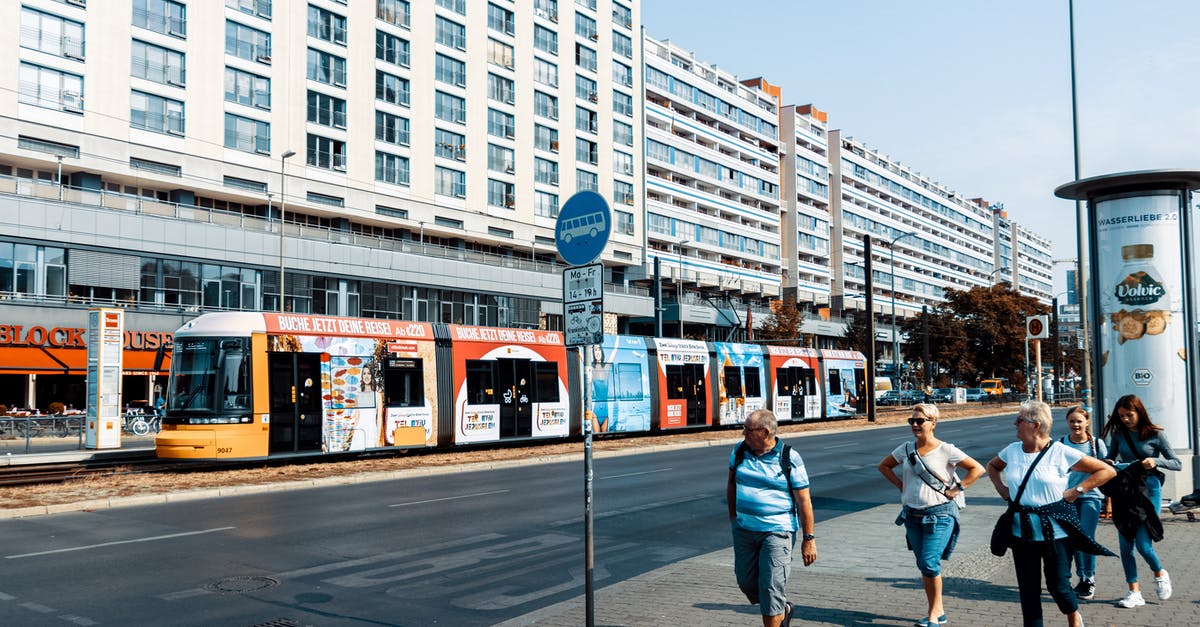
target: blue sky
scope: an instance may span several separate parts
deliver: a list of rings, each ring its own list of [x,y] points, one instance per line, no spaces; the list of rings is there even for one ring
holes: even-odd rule
[[[1054,188],[1073,179],[1068,0],[891,0],[756,0],[732,3],[725,0],[642,0],[642,19],[648,36],[673,43],[743,79],[760,76],[783,89],[783,104],[812,104],[828,112],[830,129],[837,128],[965,195],[1003,203],[1010,217],[1052,240],[1054,259],[1076,257],[1074,202],[1054,198]],[[1200,169],[1200,2],[1193,0],[1075,0],[1075,14],[1081,177],[1144,169]],[[1055,270],[1056,291],[1064,290],[1064,265]]]

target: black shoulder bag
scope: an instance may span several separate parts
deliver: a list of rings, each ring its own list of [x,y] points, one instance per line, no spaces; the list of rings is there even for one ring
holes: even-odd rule
[[[1001,514],[992,532],[990,543],[990,549],[993,555],[1003,556],[1011,544],[1013,538],[1011,530],[1017,504],[1019,504],[1021,497],[1034,469],[1051,447],[1053,442],[1044,447],[1027,470],[1015,496],[1010,502],[1005,512]]]
[[[959,510],[966,509],[965,492],[956,472],[952,475],[953,482],[945,480],[926,465],[923,459],[914,447],[910,449],[910,443],[906,443],[907,460],[912,467],[915,474],[930,488],[958,506]],[[952,487],[958,487],[959,494],[952,498],[944,493]]]

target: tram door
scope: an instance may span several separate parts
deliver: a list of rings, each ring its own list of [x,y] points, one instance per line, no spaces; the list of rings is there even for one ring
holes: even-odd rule
[[[322,417],[323,411],[321,387],[320,355],[307,353],[272,353],[268,355],[270,410],[270,453],[321,450]]]
[[[535,383],[533,363],[527,359],[510,359],[502,358],[496,360],[497,388],[500,417],[500,438],[532,436],[532,397]]]
[[[776,391],[778,395],[790,397],[791,415],[791,420],[801,420],[805,418],[819,418],[819,413],[814,416],[806,416],[806,396],[816,395],[816,383],[815,370],[807,368],[795,367],[785,367],[776,369]]]
[[[706,418],[706,399],[707,399],[704,368],[702,364],[666,365],[666,375],[669,399],[685,399],[685,419],[688,426],[705,424]]]

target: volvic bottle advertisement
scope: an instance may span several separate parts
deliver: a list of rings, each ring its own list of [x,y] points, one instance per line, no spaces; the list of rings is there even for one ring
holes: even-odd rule
[[[1178,195],[1154,195],[1119,198],[1095,203],[1097,241],[1095,251],[1097,274],[1093,283],[1099,299],[1099,346],[1104,398],[1096,406],[1096,415],[1107,416],[1120,396],[1134,393],[1141,398],[1153,422],[1164,427],[1169,440],[1179,446],[1189,442],[1187,416],[1186,363],[1182,303],[1181,235],[1179,218],[1180,200]]]

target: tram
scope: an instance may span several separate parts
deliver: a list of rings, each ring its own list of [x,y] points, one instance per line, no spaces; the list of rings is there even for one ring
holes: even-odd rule
[[[202,314],[176,331],[166,407],[156,445],[158,457],[184,459],[253,459],[292,455],[317,455],[396,448],[444,448],[518,440],[555,440],[582,434],[582,381],[590,385],[591,416],[597,433],[667,432],[739,425],[754,409],[773,407],[782,423],[851,415],[865,360],[860,353],[609,334],[586,355],[565,347],[561,332],[286,313],[225,312]]]

